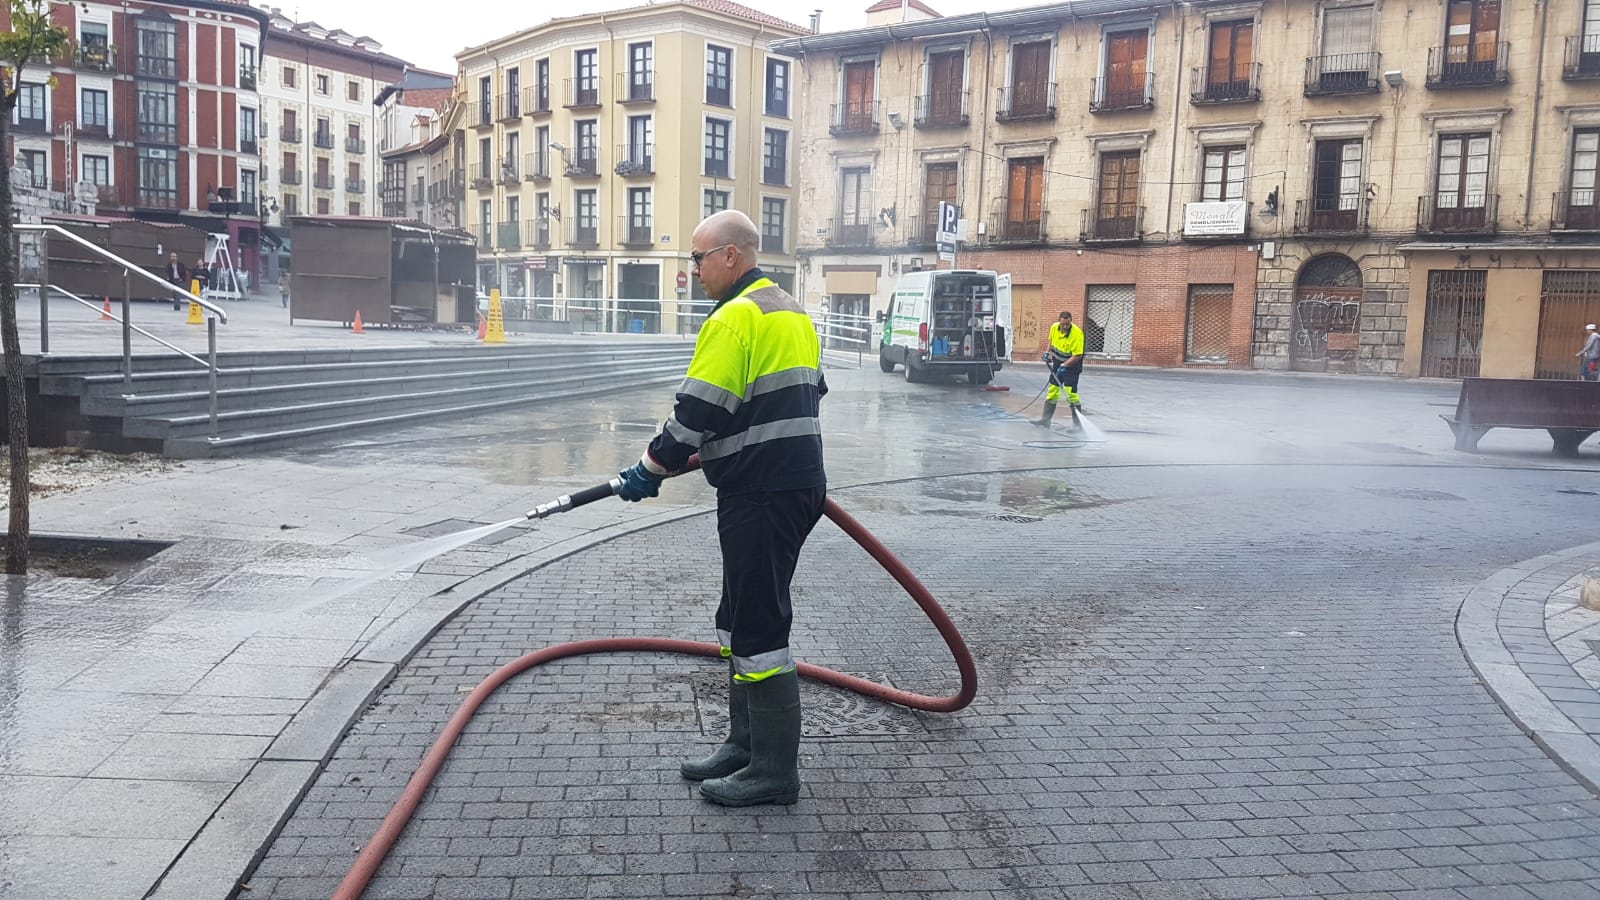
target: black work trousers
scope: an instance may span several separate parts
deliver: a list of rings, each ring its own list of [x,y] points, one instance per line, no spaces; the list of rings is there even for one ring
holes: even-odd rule
[[[723,564],[723,590],[715,621],[721,645],[731,650],[736,675],[755,675],[793,667],[794,662],[788,647],[792,617],[790,588],[800,551],[822,513],[827,491],[822,486],[800,490],[743,494],[718,498],[718,532]]]

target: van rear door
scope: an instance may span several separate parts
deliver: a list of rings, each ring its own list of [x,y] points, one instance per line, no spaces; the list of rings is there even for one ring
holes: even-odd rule
[[[997,327],[1003,329],[1005,337],[1000,357],[1009,361],[1012,357],[1012,348],[1015,341],[1012,326],[1012,277],[1008,272],[996,276],[996,297]]]

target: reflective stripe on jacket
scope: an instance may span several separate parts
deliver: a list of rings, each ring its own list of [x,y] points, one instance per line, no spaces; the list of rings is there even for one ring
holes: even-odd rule
[[[827,388],[820,367],[820,342],[811,319],[791,297],[768,278],[758,277],[731,299],[718,305],[699,332],[694,355],[670,416],[644,456],[645,466],[661,473],[679,470],[696,451],[708,481],[724,495],[755,492],[795,490],[825,485],[819,407]]]
[[[1074,356],[1082,356],[1084,352],[1084,334],[1081,328],[1070,326],[1068,331],[1063,332],[1060,322],[1052,324],[1049,335],[1050,351],[1057,365]]]

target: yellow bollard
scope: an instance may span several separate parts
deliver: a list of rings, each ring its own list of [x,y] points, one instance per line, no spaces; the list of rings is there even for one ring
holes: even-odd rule
[[[501,295],[498,288],[491,289],[487,328],[484,338],[485,343],[506,343]]]
[[[191,299],[189,306],[187,324],[196,325],[204,324],[201,305]],[[196,278],[191,280],[191,291],[195,296],[199,296],[201,289],[200,279]]]

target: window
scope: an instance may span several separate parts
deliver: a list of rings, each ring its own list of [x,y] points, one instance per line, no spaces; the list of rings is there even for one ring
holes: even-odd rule
[[[94,155],[85,155],[82,159],[82,180],[87,183],[102,186],[111,185],[110,166],[110,158],[106,156]]]
[[[36,187],[48,187],[49,182],[48,165],[48,155],[46,151],[26,149],[18,151],[22,165],[29,173],[32,185]]]
[[[651,244],[652,220],[652,191],[647,188],[635,188],[628,191],[628,227],[627,242],[631,244]]]
[[[316,121],[314,144],[317,148],[330,149],[334,148],[334,140],[331,129],[331,121],[325,117],[319,117]]]
[[[1321,56],[1314,62],[1315,89],[1329,92],[1344,90],[1363,90],[1376,85],[1371,76],[1375,73],[1377,59],[1374,49],[1374,6],[1354,6],[1328,7],[1322,10]]]
[[[1135,312],[1135,285],[1088,285],[1086,289],[1086,315],[1083,323],[1086,354],[1112,358],[1130,358],[1132,354],[1133,328]]]
[[[1185,363],[1225,363],[1229,360],[1233,296],[1233,286],[1228,284],[1195,284],[1189,286],[1189,292],[1185,334]]]
[[[1208,202],[1238,200],[1244,197],[1246,147],[1237,146],[1205,147],[1203,153],[1202,180],[1200,200]]]
[[[256,47],[246,44],[239,44],[239,53],[241,80],[241,88],[254,89],[255,79],[257,71],[257,64]],[[243,84],[248,77],[249,85]]]
[[[706,52],[706,84],[705,103],[727,107],[732,107],[731,75],[732,63],[732,49],[707,44]]]
[[[546,178],[550,176],[549,156],[550,142],[550,126],[539,126],[535,131],[535,144],[533,166],[533,174],[537,177]]]
[[[348,153],[363,154],[367,151],[362,136],[362,131],[360,123],[349,123],[347,127],[346,144],[345,148]]]
[[[1581,31],[1577,49],[1578,58],[1572,61],[1569,55],[1568,69],[1570,74],[1588,76],[1600,75],[1600,0],[1585,0],[1583,11]]]
[[[330,94],[330,85],[329,76],[325,74],[317,74],[315,77],[315,92],[320,95],[327,96]]]
[[[1353,229],[1361,225],[1363,142],[1359,139],[1321,140],[1316,141],[1313,179],[1312,218],[1308,224],[1311,231],[1344,231]]]
[[[139,147],[138,152],[138,206],[163,209],[175,209],[177,205],[177,151],[169,148]]]
[[[504,117],[508,119],[515,119],[521,116],[520,101],[520,69],[513,67],[506,70],[506,88]]]
[[[965,69],[965,50],[930,50],[927,61],[927,93],[918,110],[918,124],[926,126],[949,126],[966,124],[967,108],[964,89]]]
[[[479,201],[479,223],[486,233],[491,226],[493,221],[492,212],[492,201],[487,199]]]
[[[478,80],[478,105],[477,116],[473,124],[481,125],[493,122],[493,82],[491,76],[484,76]]]
[[[1600,129],[1582,129],[1574,132],[1571,157],[1569,185],[1564,226],[1569,228],[1580,227],[1592,229],[1600,226],[1600,208],[1596,202],[1597,161],[1600,157]]]
[[[1491,136],[1486,133],[1441,136],[1439,140],[1439,164],[1434,197],[1433,227],[1438,229],[1475,228],[1486,224],[1486,207],[1489,202],[1488,170]]]
[[[295,152],[284,152],[282,156],[282,167],[280,173],[280,179],[283,183],[297,185],[301,183],[301,175],[297,164],[298,158]]]
[[[731,202],[731,192],[726,190],[718,190],[706,189],[703,195],[703,202],[702,219],[730,208]]]
[[[575,238],[578,243],[593,244],[598,243],[598,192],[594,190],[578,190],[576,194]]]
[[[790,114],[790,65],[788,61],[769,58],[767,62],[766,73],[765,110],[767,115],[787,118]]]
[[[241,152],[253,154],[257,152],[258,142],[259,140],[257,110],[246,107],[239,107],[239,148]]]
[[[521,225],[520,212],[520,199],[517,195],[507,196],[505,203],[505,216],[500,226],[496,245],[510,249],[520,248]]]
[[[352,201],[348,203],[347,210],[347,215],[354,217],[360,217],[362,214],[362,204],[358,201]]]
[[[520,142],[520,135],[516,131],[505,134],[505,154],[501,160],[500,171],[501,178],[509,183],[519,180]]]
[[[47,130],[48,89],[45,84],[24,83],[19,86],[16,119],[17,126],[23,130]]]
[[[627,162],[638,170],[647,173],[653,170],[653,119],[649,116],[632,116],[628,120]]]
[[[577,76],[575,85],[574,106],[591,106],[599,104],[599,71],[597,50],[587,49],[575,52],[575,71]]]
[[[109,93],[104,90],[84,88],[80,93],[79,131],[107,134],[109,127]]]
[[[315,199],[315,214],[325,216],[331,214],[331,199],[325,196],[320,196]]]
[[[875,59],[844,62],[842,70],[843,101],[833,122],[834,130],[843,133],[857,133],[874,131],[877,127],[875,78],[877,64]]]
[[[1213,23],[1210,30],[1210,51],[1206,73],[1204,99],[1208,101],[1249,100],[1253,95],[1253,50],[1254,24],[1252,20]]]
[[[921,228],[913,230],[915,237],[928,244],[935,243],[937,237],[939,208],[942,202],[956,203],[958,199],[958,164],[954,162],[930,164],[926,167]]]
[[[484,179],[489,179],[493,177],[493,149],[492,138],[485,137],[479,140],[478,164],[479,172],[477,177]]]
[[[1042,234],[1043,215],[1042,194],[1044,179],[1044,159],[1039,157],[1008,159],[1008,173],[1005,221],[1001,237],[1008,240],[1038,240]]]
[[[852,167],[841,170],[840,224],[837,237],[838,241],[847,245],[864,245],[871,243],[872,225],[877,211],[873,208],[871,172],[870,167]]]
[[[139,18],[137,26],[138,56],[137,75],[161,78],[177,78],[178,74],[175,24],[171,20]]]
[[[761,251],[768,253],[785,253],[785,233],[786,201],[781,198],[763,198],[761,221],[762,236]]]
[[[550,96],[551,78],[550,63],[549,59],[541,59],[535,62],[535,111],[544,112],[551,110]]]
[[[1139,195],[1140,151],[1103,152],[1100,156],[1100,176],[1095,218],[1094,236],[1101,239],[1131,239],[1137,237],[1140,214]]]
[[[323,190],[331,190],[335,187],[329,158],[319,155],[316,159],[316,170],[314,174],[314,187]]]
[[[295,88],[297,84],[297,70],[292,66],[284,65],[281,71],[281,83],[284,88]]]
[[[252,210],[256,207],[258,200],[257,185],[258,181],[257,172],[248,170],[240,170],[240,202]]]
[[[85,67],[101,71],[111,71],[111,53],[109,43],[109,24],[85,22],[80,24],[78,59]]]
[[[576,135],[577,171],[572,174],[592,175],[598,173],[599,143],[598,121],[594,120],[582,120],[575,124]]]
[[[175,83],[139,80],[137,88],[138,108],[138,141],[175,145],[177,141],[177,97]]]
[[[1148,65],[1149,32],[1146,27],[1128,30],[1108,32],[1105,37],[1105,64],[1103,81],[1096,92],[1099,109],[1108,110],[1133,109],[1144,107],[1154,99],[1149,96]]]
[[[280,131],[280,139],[287,143],[298,143],[302,140],[297,121],[297,113],[294,109],[284,108],[282,112],[282,119]]]
[[[707,118],[705,128],[704,163],[704,174],[711,177],[730,177],[729,166],[729,147],[731,123],[724,119]]]
[[[281,198],[280,205],[284,219],[299,215],[299,195],[292,193],[286,193]]]
[[[1007,89],[1009,103],[1003,104],[1002,113],[1012,118],[1021,118],[1054,115],[1054,86],[1050,79],[1053,44],[1047,39],[1016,44],[1012,46],[1010,80]]]
[[[362,94],[360,82],[355,80],[347,80],[347,100],[353,102],[360,102]]]
[[[653,99],[653,44],[647,43],[629,44],[629,54],[627,90],[626,99],[637,101]]]
[[[364,192],[365,187],[362,175],[362,165],[358,162],[349,162],[347,166],[346,191],[352,193],[359,193]]]
[[[788,132],[769,128],[764,132],[763,155],[763,175],[762,180],[763,184],[783,186],[787,184],[787,156]]]
[[[1499,48],[1501,9],[1501,0],[1449,0],[1448,6],[1444,66],[1444,81],[1478,82],[1491,79],[1495,72]]]

